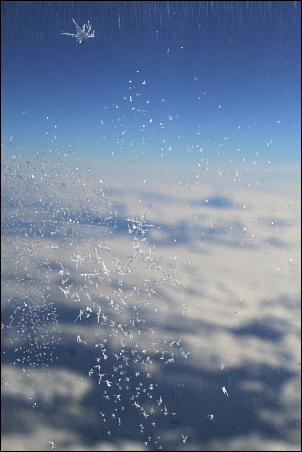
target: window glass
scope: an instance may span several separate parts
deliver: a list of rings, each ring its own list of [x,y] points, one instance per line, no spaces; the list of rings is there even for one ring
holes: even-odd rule
[[[301,131],[300,2],[2,2],[1,127],[2,141],[1,208],[2,450],[298,450],[300,446],[300,277],[301,270],[300,173]]]

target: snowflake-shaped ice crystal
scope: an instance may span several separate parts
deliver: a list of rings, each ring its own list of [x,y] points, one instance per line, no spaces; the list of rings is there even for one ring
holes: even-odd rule
[[[73,37],[75,37],[78,42],[80,43],[84,40],[95,37],[94,31],[91,32],[92,26],[88,19],[88,23],[83,25],[81,30],[81,28],[80,27],[72,17],[72,20],[76,28],[76,34],[74,34],[66,32],[61,32],[61,34]]]

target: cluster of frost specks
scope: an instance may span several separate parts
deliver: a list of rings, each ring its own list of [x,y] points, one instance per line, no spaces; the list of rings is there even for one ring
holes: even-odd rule
[[[2,300],[6,302],[2,306],[2,332],[7,356],[12,347],[16,363],[29,364],[34,367],[51,363],[55,356],[55,348],[60,340],[60,334],[56,302],[57,296],[54,290],[53,275],[58,255],[63,247],[64,241],[68,240],[68,245],[72,246],[73,242],[84,243],[91,222],[89,204],[81,202],[88,187],[78,174],[77,159],[70,153],[59,152],[56,159],[51,155],[47,158],[43,152],[37,152],[35,159],[29,159],[24,155],[12,155],[2,158],[1,167],[1,197],[2,293]],[[85,223],[85,228],[78,234],[76,230],[72,233],[74,226],[81,222]],[[101,204],[106,203],[100,195]]]
[[[114,428],[118,428],[129,434],[136,427],[145,444],[161,449],[159,432],[162,427],[163,419],[177,424],[177,408],[176,394],[181,388],[182,383],[175,383],[175,369],[189,356],[190,351],[186,350],[182,337],[171,338],[171,331],[167,331],[167,323],[173,316],[167,317],[167,303],[165,299],[165,287],[184,288],[177,276],[177,268],[164,270],[164,261],[148,243],[148,230],[153,226],[146,221],[145,211],[138,217],[130,217],[126,219],[127,226],[126,235],[123,239],[129,245],[125,254],[121,248],[118,253],[107,240],[96,241],[93,237],[90,243],[72,250],[69,264],[59,263],[58,272],[60,278],[58,286],[64,297],[79,306],[74,322],[79,329],[76,335],[76,340],[83,353],[93,350],[87,375],[100,386],[102,403],[99,413],[109,436],[113,435]],[[161,380],[177,386],[171,400],[167,396]],[[182,305],[178,312],[183,315]],[[136,417],[139,422],[133,422]]]
[[[38,153],[36,161],[30,161],[21,156],[14,155],[2,159],[1,182],[1,219],[2,273],[1,278],[2,310],[2,334],[4,359],[8,361],[14,360],[14,363],[28,364],[34,367],[50,364],[54,360],[55,352],[55,347],[59,339],[59,329],[56,308],[51,292],[49,283],[50,277],[48,268],[40,257],[42,245],[42,240],[48,228],[51,228],[51,215],[49,208],[43,198],[46,194],[47,185],[43,180],[43,170],[45,162],[42,155]]]
[[[163,380],[169,385],[169,380],[181,390],[181,383],[176,383],[174,370],[180,361],[185,361],[190,353],[185,347],[183,338],[174,331],[169,321],[170,300],[166,296],[166,288],[185,290],[177,275],[177,267],[166,268],[163,257],[157,255],[157,250],[148,243],[148,231],[154,226],[146,221],[146,212],[140,212],[137,217],[120,218],[109,195],[110,190],[104,188],[103,183],[92,176],[88,166],[80,171],[78,161],[71,152],[57,154],[57,160],[53,154],[47,158],[41,153],[32,161],[23,156],[12,156],[2,159],[2,295],[5,302],[2,318],[3,341],[13,354],[15,362],[33,366],[50,365],[57,357],[55,348],[63,347],[62,338],[68,338],[67,347],[75,347],[90,360],[86,371],[87,378],[94,379],[102,400],[99,413],[108,435],[112,435],[115,427],[127,433],[134,428],[130,419],[138,418],[137,428],[146,445],[161,449],[158,426],[163,418],[177,423],[177,403],[174,396],[169,399],[163,386]],[[61,318],[58,303],[74,314],[67,318]],[[70,337],[66,331],[73,331]]]

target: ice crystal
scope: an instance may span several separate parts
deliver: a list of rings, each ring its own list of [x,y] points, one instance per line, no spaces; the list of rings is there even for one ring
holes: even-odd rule
[[[95,36],[94,31],[91,31],[92,27],[92,26],[88,20],[87,24],[83,24],[82,29],[80,27],[72,17],[72,20],[76,28],[76,34],[65,32],[61,32],[61,34],[69,36],[74,37],[76,38],[77,42],[82,43],[82,41],[87,39],[90,38],[94,38]]]

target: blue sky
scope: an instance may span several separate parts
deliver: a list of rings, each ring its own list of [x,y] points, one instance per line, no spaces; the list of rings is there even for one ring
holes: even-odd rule
[[[24,2],[2,2],[2,138],[6,141],[2,151],[15,153],[17,149],[33,155],[38,150],[48,152],[56,146],[70,146],[80,156],[109,160],[113,154],[123,162],[142,154],[149,163],[156,162],[155,156],[180,162],[185,165],[193,155],[195,161],[211,159],[226,165],[231,160],[262,163],[269,161],[294,164],[300,162],[300,3],[289,2]],[[76,33],[72,18],[81,26],[89,21],[96,36],[80,43],[75,39],[60,32]],[[7,146],[10,136],[14,136],[15,146]]]

